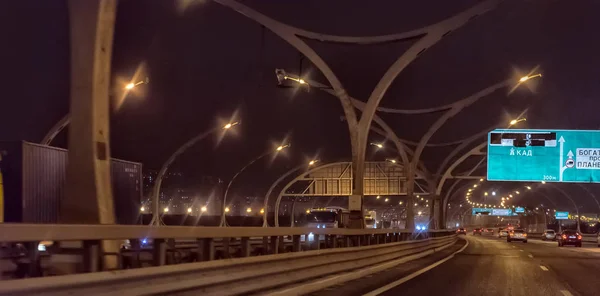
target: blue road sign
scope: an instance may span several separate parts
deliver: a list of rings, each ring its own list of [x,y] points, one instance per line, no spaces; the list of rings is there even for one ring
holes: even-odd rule
[[[558,219],[569,219],[569,212],[561,212],[557,211],[555,214],[555,218]]]
[[[472,215],[481,214],[486,214],[484,213],[490,214],[492,213],[492,209],[488,208],[472,208]]]
[[[493,209],[491,215],[498,216],[511,216],[512,214],[512,210],[510,209]]]
[[[524,213],[525,211],[526,210],[522,207],[516,207],[515,209],[515,213]]]
[[[498,129],[488,133],[488,166],[487,179],[491,181],[575,182],[600,183],[600,131],[568,130],[531,130],[509,129]]]

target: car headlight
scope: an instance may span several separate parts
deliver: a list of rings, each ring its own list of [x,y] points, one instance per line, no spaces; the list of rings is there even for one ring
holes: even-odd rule
[[[37,249],[37,250],[41,252],[45,252],[46,250],[46,246],[42,244],[38,244]]]

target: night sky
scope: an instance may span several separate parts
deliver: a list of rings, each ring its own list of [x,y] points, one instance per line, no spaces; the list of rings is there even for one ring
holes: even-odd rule
[[[215,138],[203,141],[179,159],[172,168],[190,176],[213,175],[227,180],[248,161],[285,139],[292,143],[292,149],[272,162],[266,161],[255,165],[236,181],[236,189],[246,194],[262,195],[277,175],[307,159],[317,157],[324,162],[349,160],[350,149],[347,124],[340,119],[343,113],[338,99],[314,89],[308,92],[276,87],[274,68],[283,68],[293,73],[301,71],[311,79],[327,84],[324,77],[290,45],[248,18],[211,1],[194,1],[184,10],[179,2],[163,0],[119,0],[113,54],[114,93],[118,93],[137,71],[143,77],[149,77],[151,83],[139,87],[120,104],[114,99],[111,127],[112,157],[142,162],[146,168],[158,169],[164,160],[185,141],[235,114],[243,121],[236,135],[229,134],[218,144]],[[407,109],[433,107],[458,100],[498,82],[527,73],[536,67],[543,77],[530,89],[524,87],[507,96],[507,90],[496,92],[452,118],[430,141],[436,143],[461,139],[503,120],[508,121],[526,110],[524,128],[598,129],[600,58],[599,16],[600,1],[507,0],[496,9],[478,18],[429,49],[399,75],[383,99],[381,106]],[[0,110],[0,139],[39,142],[52,125],[68,112],[69,86],[69,44],[67,3],[60,0],[22,0],[0,2],[0,31],[4,41],[0,53],[2,69],[2,106]],[[295,1],[254,1],[240,1],[273,18],[307,30],[340,35],[378,35],[407,31],[440,21],[477,3],[473,0],[381,1],[313,0]],[[412,43],[395,43],[370,46],[321,43],[308,39],[308,44],[315,49],[339,77],[351,96],[364,100],[387,69]],[[411,116],[379,113],[403,139],[417,140],[439,115]],[[598,212],[600,207],[578,186],[563,185],[586,210]],[[426,149],[423,158],[434,172],[439,161],[451,150],[447,148]],[[382,160],[394,154],[369,150],[366,157],[371,160]],[[491,183],[488,188],[505,191],[519,184]],[[569,207],[569,203],[554,192],[549,192],[559,204]],[[63,132],[53,145],[66,147],[66,136]],[[590,191],[600,194],[599,186],[587,185]],[[372,134],[370,141],[382,141],[381,137]]]

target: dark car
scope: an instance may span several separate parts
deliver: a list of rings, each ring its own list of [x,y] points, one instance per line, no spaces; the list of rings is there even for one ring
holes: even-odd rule
[[[523,243],[527,243],[527,233],[522,229],[514,229],[516,230],[509,231],[507,238],[507,242],[518,241],[522,241]]]
[[[461,228],[457,229],[456,233],[460,235],[461,234],[466,235],[466,229],[464,228]]]
[[[473,231],[473,235],[482,235],[482,229],[480,228],[475,228]]]
[[[562,247],[566,245],[573,245],[577,247],[582,247],[582,236],[577,231],[573,230],[564,230],[558,237],[558,247]]]

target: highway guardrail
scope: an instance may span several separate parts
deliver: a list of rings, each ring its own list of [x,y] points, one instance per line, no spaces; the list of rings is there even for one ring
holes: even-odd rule
[[[210,261],[217,259],[240,258],[252,256],[344,247],[352,247],[420,239],[443,236],[454,232],[444,231],[424,231],[414,232],[397,229],[289,228],[235,227],[142,226],[120,225],[78,225],[10,224],[0,224],[0,242],[7,246],[21,245],[20,251],[9,256],[2,254],[3,259],[15,262],[14,266],[25,266],[17,274],[9,272],[4,278],[35,277],[87,272],[97,272],[102,270],[101,264],[103,256],[119,256],[119,269],[169,265],[179,263]],[[103,254],[99,247],[102,240],[127,240],[131,242],[131,248],[121,250],[119,254]],[[51,241],[52,245],[42,250],[38,249],[39,242]],[[152,243],[141,246],[145,240]]]
[[[314,235],[339,235],[348,240],[357,242],[354,247],[333,248],[333,243],[327,244],[331,249],[317,249],[325,243],[316,243],[310,251],[275,254],[261,256],[134,269],[17,280],[3,281],[0,287],[0,295],[19,295],[23,294],[40,295],[113,295],[117,290],[120,295],[160,295],[169,293],[197,295],[234,295],[244,293],[253,293],[318,279],[325,276],[389,262],[401,258],[416,259],[430,254],[455,243],[457,239],[455,233],[447,231],[430,232],[416,240],[390,242],[399,237],[383,230],[317,229],[266,229],[247,230],[247,235],[262,235],[266,236],[287,235],[291,232],[297,251],[297,236],[308,231],[315,231]],[[224,230],[218,236],[227,236],[240,235],[233,230]],[[164,237],[158,229],[154,237]],[[368,236],[381,238],[363,240]],[[203,230],[197,230],[196,235],[202,235]],[[91,238],[86,236],[76,236],[80,239]],[[208,238],[208,233],[203,236]]]

